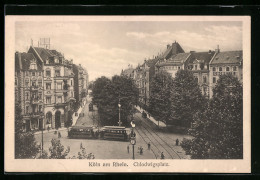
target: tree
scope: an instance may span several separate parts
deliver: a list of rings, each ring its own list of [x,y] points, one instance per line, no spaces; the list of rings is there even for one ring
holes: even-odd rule
[[[40,148],[36,143],[35,138],[33,132],[23,132],[23,118],[21,114],[21,112],[20,103],[16,103],[15,106],[15,158],[18,159],[26,159],[35,158],[36,156],[39,152]]]
[[[192,72],[188,70],[179,70],[176,74],[176,76],[173,82],[173,85],[171,89],[171,114],[170,118],[171,124],[184,127],[189,128],[191,124],[193,121],[193,115],[197,113],[200,109],[203,109],[203,107],[206,103],[205,102],[205,98],[202,96],[201,91],[198,84],[193,76]]]
[[[213,97],[210,101],[209,105],[203,112],[199,113],[194,117],[195,121],[192,128],[189,130],[190,134],[195,138],[191,140],[186,140],[182,145],[186,152],[191,155],[192,158],[201,159],[238,159],[243,158],[243,101],[242,86],[236,77],[229,75],[221,75],[213,91]]]
[[[173,82],[173,80],[172,76],[168,73],[164,71],[161,71],[153,77],[150,88],[151,92],[149,107],[149,112],[157,119],[165,122],[167,124],[170,117],[171,111],[169,111],[170,107],[171,107],[170,94],[170,90],[172,86]]]
[[[52,139],[51,142],[52,146],[49,148],[50,154],[49,159],[65,159],[68,154],[70,151],[70,147],[68,146],[66,150],[64,150],[64,146],[60,143],[60,140],[54,139]]]
[[[119,106],[118,108],[119,100],[121,105],[120,110],[120,117],[121,122],[125,125],[127,124],[127,117],[133,113],[133,105],[137,104],[138,96],[138,91],[133,80],[128,77],[124,76],[113,76],[111,81],[108,78],[102,77],[98,79],[94,82],[93,91],[93,102],[98,105],[98,110],[100,121],[103,125],[118,125],[119,117]]]

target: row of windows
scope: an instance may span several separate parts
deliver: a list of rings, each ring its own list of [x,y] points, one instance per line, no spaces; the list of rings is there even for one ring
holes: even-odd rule
[[[61,76],[60,70],[55,70],[55,77],[57,77]],[[51,77],[51,70],[46,70],[46,77]]]
[[[32,80],[31,82],[31,86],[34,87],[38,86],[37,85],[37,83],[39,87],[42,87],[42,80],[38,80],[38,84],[36,81],[37,80]],[[26,79],[25,82],[25,86],[28,87],[29,87],[29,79]]]
[[[42,105],[41,105],[37,106],[39,105],[34,105],[31,107],[31,111],[30,112],[30,107],[31,106],[27,105],[25,107],[25,112],[26,114],[33,113],[43,112],[43,110]]]
[[[57,96],[56,101],[56,103],[62,103],[62,96]],[[47,96],[46,99],[46,104],[51,104],[51,96]]]
[[[171,70],[178,69],[178,70],[182,68],[179,66],[166,66],[164,67],[163,68],[163,69],[167,69]]]
[[[26,71],[25,74],[27,76],[31,75],[32,76],[37,76],[38,73],[38,76],[42,76],[42,72],[34,72],[34,71],[30,73],[31,72]]]
[[[235,65],[232,69],[233,71],[237,71],[237,67]],[[222,72],[220,71],[223,71],[224,68],[220,67],[219,66],[218,71]],[[226,71],[230,71],[231,68],[230,67],[226,67]],[[216,71],[218,69],[215,67],[213,67],[213,71]]]
[[[40,99],[38,100],[42,99],[42,94],[40,91],[39,93],[35,92],[31,92],[31,97],[34,99]],[[30,92],[25,92],[25,100],[30,100]]]
[[[207,83],[207,77],[205,76],[203,76],[203,83]],[[195,80],[198,84],[199,81],[197,76],[195,76]]]

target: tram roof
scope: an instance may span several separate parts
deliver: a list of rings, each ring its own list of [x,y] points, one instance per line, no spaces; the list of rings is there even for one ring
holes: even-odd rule
[[[104,128],[115,129],[125,129],[125,127],[123,126],[104,126]]]
[[[93,126],[72,126],[73,129],[92,129]]]

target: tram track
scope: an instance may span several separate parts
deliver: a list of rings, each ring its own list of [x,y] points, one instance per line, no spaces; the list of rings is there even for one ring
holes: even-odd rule
[[[149,138],[152,137],[153,137],[153,138],[165,151],[172,159],[177,159],[175,158],[181,159],[181,156],[162,138],[158,135],[159,134],[155,132],[150,125],[139,117],[138,116],[138,115],[135,116],[142,122],[141,125],[143,128],[147,133],[143,132],[144,133],[145,133],[147,137],[147,138],[151,140],[151,138]],[[149,137],[148,135],[147,135],[148,134],[152,135]],[[158,149],[157,145],[156,148]],[[153,143],[154,145],[156,144],[154,143]],[[142,124],[144,123],[145,125]]]

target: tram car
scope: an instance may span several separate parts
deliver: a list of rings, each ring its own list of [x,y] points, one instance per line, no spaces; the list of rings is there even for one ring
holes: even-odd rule
[[[128,141],[129,139],[129,134],[128,136],[127,131],[125,127],[119,126],[105,126],[101,129],[100,134],[100,138],[106,140],[113,140]]]
[[[95,132],[93,127],[89,126],[88,127],[86,126],[73,126],[69,129],[68,136],[69,138],[74,139],[91,139],[99,137],[97,136],[99,135]]]

